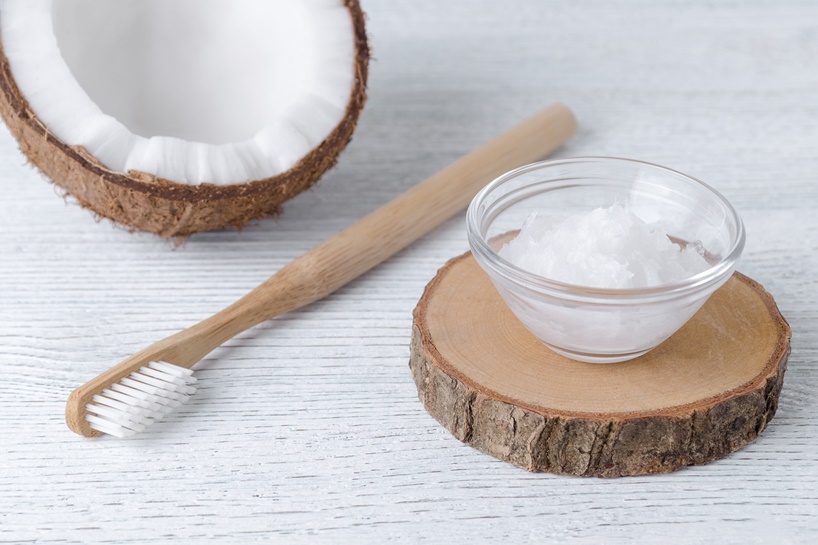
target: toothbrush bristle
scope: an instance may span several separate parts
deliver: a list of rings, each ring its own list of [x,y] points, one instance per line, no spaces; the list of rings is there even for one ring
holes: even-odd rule
[[[189,399],[196,390],[192,385],[197,382],[192,370],[163,362],[152,362],[92,397],[92,402],[86,405],[86,418],[91,428],[101,432],[123,438],[142,431],[149,425],[162,418]]]

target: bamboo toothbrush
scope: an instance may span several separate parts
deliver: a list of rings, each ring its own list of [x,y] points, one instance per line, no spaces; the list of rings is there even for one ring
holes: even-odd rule
[[[419,184],[289,264],[238,301],[204,321],[151,345],[72,392],[66,404],[66,423],[71,430],[86,437],[108,434],[123,437],[139,432],[186,401],[195,391],[192,367],[213,350],[238,334],[260,323],[323,298],[401,250],[466,207],[475,194],[488,182],[509,170],[540,159],[556,149],[575,132],[576,122],[572,113],[565,105],[555,104],[543,110]]]

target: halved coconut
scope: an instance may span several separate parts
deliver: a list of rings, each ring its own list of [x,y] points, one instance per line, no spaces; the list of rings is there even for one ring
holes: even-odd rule
[[[169,237],[230,226],[242,227],[250,219],[274,213],[282,203],[311,185],[332,166],[351,137],[364,104],[369,55],[362,12],[356,0],[29,0],[0,0],[0,112],[30,161],[89,210],[128,226]]]

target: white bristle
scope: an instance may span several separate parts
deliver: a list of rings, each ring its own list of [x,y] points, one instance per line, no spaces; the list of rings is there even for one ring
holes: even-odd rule
[[[162,406],[156,405],[155,408],[146,407],[147,404],[142,402],[139,400],[116,391],[110,389],[106,389],[101,392],[100,396],[110,402],[115,401],[121,403],[129,408],[122,410],[137,411],[142,411],[154,418],[161,418],[165,414],[161,409]]]
[[[144,367],[140,369],[140,374],[174,384],[183,388],[188,388],[187,383],[184,379],[178,377],[149,367]]]
[[[138,380],[134,373],[129,377],[123,377],[120,381],[120,383],[133,389],[138,390],[150,396],[155,401],[160,402],[164,402],[164,398],[175,400],[179,402],[183,402],[187,401],[187,397],[172,391],[164,389],[161,386],[157,387]]]
[[[117,383],[112,385],[110,389],[103,390],[102,394],[112,398],[117,399],[131,405],[145,408],[159,412],[164,408],[164,405],[149,401],[141,396],[147,397],[143,393],[134,391],[132,389],[125,387]]]
[[[131,377],[141,382],[158,388],[165,391],[183,394],[189,394],[195,392],[195,388],[188,386],[181,380],[166,374],[162,379],[156,378],[149,373],[150,369],[144,367],[137,373],[132,373]],[[158,375],[162,374],[154,371],[152,372]]]
[[[194,383],[198,380],[193,376],[193,370],[177,366],[163,362],[152,362],[147,366],[150,368],[165,372],[187,380],[192,383]]]
[[[148,366],[144,366],[92,397],[92,402],[86,405],[86,418],[91,428],[121,438],[127,437],[144,430],[149,425],[162,418],[189,399],[197,389],[191,385],[197,381],[192,370],[163,362],[151,362]]]

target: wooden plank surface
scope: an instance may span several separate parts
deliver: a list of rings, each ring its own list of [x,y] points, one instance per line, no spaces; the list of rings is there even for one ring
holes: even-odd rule
[[[319,187],[292,202],[279,222],[261,222],[243,231],[202,234],[176,250],[157,238],[116,229],[63,200],[25,163],[5,129],[0,136],[0,543],[244,543],[471,543],[475,542],[604,543],[813,543],[818,537],[818,281],[818,4],[810,0],[728,1],[369,0],[365,3],[374,53],[369,103],[351,148]],[[130,441],[85,441],[65,429],[61,412],[72,388],[148,343],[201,319],[237,298],[293,258],[541,106],[563,100],[577,111],[582,130],[561,155],[619,155],[661,163],[705,180],[723,192],[740,210],[748,227],[748,243],[741,269],[772,292],[793,329],[793,346],[778,415],[757,442],[722,461],[668,475],[607,481],[530,474],[461,445],[427,415],[419,402],[407,365],[412,309],[438,266],[467,248],[462,215],[374,271],[321,302],[252,330],[211,355],[200,367],[201,390],[173,417]]]

